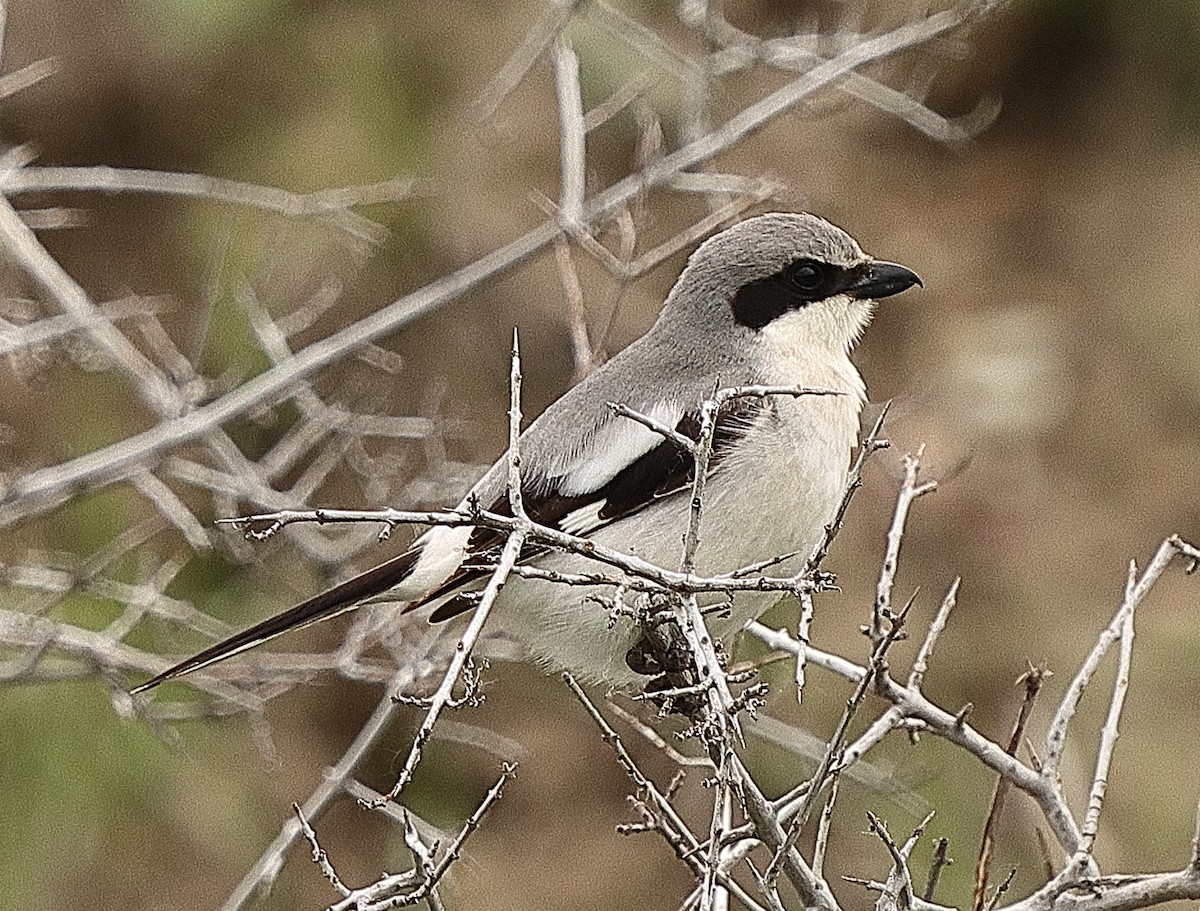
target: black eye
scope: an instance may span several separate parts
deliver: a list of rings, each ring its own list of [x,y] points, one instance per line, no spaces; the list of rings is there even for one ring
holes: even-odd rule
[[[826,281],[826,270],[822,264],[809,261],[804,261],[793,266],[787,272],[788,281],[797,289],[804,292],[813,292],[820,288]]]

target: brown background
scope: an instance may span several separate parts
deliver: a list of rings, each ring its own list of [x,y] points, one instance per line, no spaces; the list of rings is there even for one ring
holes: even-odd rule
[[[1167,533],[1200,537],[1200,322],[1195,318],[1200,282],[1200,14],[1194,4],[1042,1],[1009,7],[958,45],[943,41],[932,106],[953,116],[994,95],[1004,103],[996,124],[963,148],[942,147],[883,114],[829,92],[717,159],[719,168],[783,180],[782,207],[811,209],[850,229],[872,253],[915,267],[927,288],[886,302],[856,356],[875,400],[894,399],[893,452],[878,459],[830,560],[844,591],[819,600],[815,642],[857,656],[902,452],[926,442],[929,471],[947,482],[916,508],[897,594],[919,590],[913,622],[919,630],[956,574],[964,576],[959,606],[928,676],[928,693],[952,709],[970,700],[982,731],[1005,738],[1020,697],[1012,682],[1032,659],[1055,670],[1035,731],[1117,605],[1129,557],[1144,561]],[[248,282],[282,311],[332,274],[346,282],[344,299],[300,341],[310,341],[512,238],[543,218],[530,193],[557,195],[557,126],[548,66],[541,64],[483,129],[467,110],[539,12],[538,3],[124,2],[105,4],[20,0],[10,5],[4,70],[53,54],[61,66],[54,77],[0,104],[3,141],[32,144],[42,164],[102,164],[194,171],[305,190],[412,175],[426,180],[417,199],[369,211],[393,229],[382,249],[362,264],[320,232],[218,206],[133,196],[76,195],[43,200],[87,209],[85,227],[42,235],[60,260],[98,301],[133,292],[170,296],[168,324],[183,342],[220,321],[230,290]],[[377,696],[329,677],[280,698],[268,714],[276,755],[260,754],[251,726],[237,718],[180,724],[173,745],[112,712],[97,681],[0,689],[0,890],[15,907],[168,908],[217,906],[355,733]],[[656,836],[616,837],[611,827],[628,819],[625,777],[563,685],[526,666],[494,667],[484,708],[458,718],[518,740],[531,755],[454,873],[448,901],[457,908],[673,908],[690,884]],[[450,414],[473,421],[474,437],[453,443],[452,458],[485,463],[503,447],[509,333],[518,325],[526,358],[528,412],[540,411],[570,380],[570,354],[554,259],[544,256],[382,343],[406,359],[389,386],[339,366],[318,378],[329,399],[404,414],[444,381]],[[1196,582],[1171,571],[1140,614],[1132,684],[1098,850],[1107,871],[1181,867],[1197,798],[1200,621]],[[890,783],[845,788],[832,869],[881,878],[888,862],[862,821],[870,807],[903,832],[930,806],[959,863],[946,873],[942,900],[963,902],[992,783],[975,762],[930,737],[914,749],[897,737],[872,757]],[[144,426],[121,381],[60,348],[38,361],[0,365],[0,419],[8,474],[83,452]],[[319,576],[276,542],[247,567],[197,557],[179,591],[237,625],[316,588]],[[145,505],[107,493],[3,532],[6,560],[37,550],[86,554],[109,541]],[[453,828],[496,776],[496,757],[455,744],[436,744],[412,792],[414,810]],[[398,832],[344,801],[323,818],[324,843],[347,882],[361,884],[406,862]],[[682,262],[680,255],[620,294],[599,268],[583,266],[585,303],[598,333],[619,299],[608,346],[617,349],[646,328]],[[1036,812],[1017,796],[1004,816],[996,868],[1019,866],[1013,895],[1041,882]],[[591,102],[613,91],[637,59],[586,22],[572,32]],[[804,710],[793,705],[779,671],[770,712],[818,733],[828,731],[847,693],[842,682],[814,670]],[[1081,807],[1112,668],[1105,667],[1083,708],[1062,772]],[[336,897],[297,848],[264,907],[322,907]],[[835,5],[728,3],[730,20],[758,34],[781,34],[815,12],[831,22]],[[601,187],[629,168],[636,126],[625,116],[590,141],[591,177]],[[247,375],[264,364],[237,326],[213,331],[201,363],[207,374]],[[753,740],[748,754],[774,789],[800,779],[809,765]],[[718,119],[780,82],[778,74],[731,78],[714,99]],[[698,211],[653,195],[643,218],[648,238],[664,237]],[[664,3],[622,6],[685,51],[697,50]],[[362,777],[383,788],[406,753],[409,730],[397,728]],[[60,618],[103,626],[104,605],[72,604]],[[908,3],[872,3],[867,26],[901,20]],[[682,803],[698,814],[708,797],[694,772]],[[351,506],[355,502],[335,478],[316,501]],[[654,93],[673,144],[672,91]],[[869,900],[842,883],[834,888],[855,908]],[[643,748],[648,767],[665,781],[669,767]],[[30,293],[9,266],[8,297]],[[271,431],[242,428],[249,451]]]

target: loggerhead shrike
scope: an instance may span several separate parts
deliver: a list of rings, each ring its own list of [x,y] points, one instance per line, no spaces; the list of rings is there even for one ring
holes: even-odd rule
[[[531,519],[669,568],[678,566],[689,513],[693,457],[647,426],[613,413],[608,403],[620,403],[696,439],[700,407],[718,385],[807,385],[840,391],[842,395],[740,400],[718,416],[705,493],[705,508],[695,570],[704,577],[727,573],[778,553],[811,552],[837,508],[857,438],[866,385],[847,355],[872,316],[873,302],[922,282],[909,268],[871,258],[846,232],[811,214],[774,213],[748,219],[708,239],[692,254],[651,330],[554,402],[520,437],[524,506]],[[490,529],[437,526],[423,533],[408,551],[186,660],[131,691],[138,692],[232,656],[286,632],[349,611],[367,601],[406,603],[405,612],[428,607],[431,623],[471,610],[504,534]],[[585,679],[623,685],[647,682],[630,665],[642,631],[632,618],[613,618],[594,596],[605,592],[538,579],[511,577],[499,595],[492,617],[542,664],[570,670]],[[711,622],[713,635],[731,635],[778,600],[778,592],[737,592],[729,615]],[[467,496],[496,511],[508,514],[507,461],[500,458]],[[528,561],[547,570],[587,572],[593,565],[579,555],[543,550]]]

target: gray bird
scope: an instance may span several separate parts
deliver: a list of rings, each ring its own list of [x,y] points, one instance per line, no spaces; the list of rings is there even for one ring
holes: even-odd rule
[[[811,214],[773,213],[746,220],[708,239],[692,254],[651,330],[554,402],[520,437],[524,506],[532,519],[671,569],[679,567],[689,511],[693,456],[641,423],[614,414],[608,403],[617,402],[693,438],[698,435],[700,407],[717,386],[800,384],[836,390],[842,395],[739,400],[718,416],[695,569],[703,577],[727,573],[777,554],[811,551],[836,511],[856,442],[866,385],[847,355],[871,318],[875,300],[901,292],[921,281],[909,268],[868,257],[848,233]],[[131,691],[141,691],[217,662],[280,635],[375,601],[402,603],[405,611],[426,608],[433,623],[472,609],[504,536],[495,530],[437,526],[422,534],[408,551],[182,662]],[[514,576],[501,591],[491,619],[522,642],[538,662],[615,685],[645,684],[630,655],[643,632],[631,618],[616,619],[591,596],[605,592]],[[727,616],[712,620],[710,633],[730,636],[777,601],[777,592],[739,592]],[[502,457],[467,496],[498,512],[508,512],[507,463]],[[542,549],[522,558],[549,571],[586,572],[596,569],[585,557]]]

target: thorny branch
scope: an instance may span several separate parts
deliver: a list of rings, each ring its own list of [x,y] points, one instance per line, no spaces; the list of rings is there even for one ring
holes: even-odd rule
[[[522,506],[519,441],[521,418],[520,394],[521,380],[519,347],[514,333],[510,381],[509,446],[507,453],[509,502],[516,521],[522,523],[510,533],[497,563],[473,613],[467,628],[460,638],[446,673],[429,702],[428,710],[415,737],[407,759],[392,789],[371,807],[376,808],[388,801],[395,800],[410,781],[422,756],[423,748],[428,741],[441,714],[452,703],[454,689],[468,662],[498,595],[516,563],[526,540],[529,521]]]
[[[922,729],[943,737],[971,753],[1013,787],[1028,794],[1038,805],[1069,859],[1058,875],[1037,893],[1003,907],[1026,911],[1047,911],[1064,908],[1097,909],[1145,907],[1178,898],[1200,896],[1200,872],[1194,863],[1178,873],[1111,877],[1100,877],[1090,852],[1116,738],[1116,726],[1128,681],[1129,650],[1132,646],[1132,617],[1135,609],[1176,556],[1194,560],[1196,548],[1174,536],[1164,541],[1143,573],[1131,573],[1122,604],[1112,624],[1102,633],[1096,649],[1101,653],[1112,640],[1111,631],[1130,629],[1130,635],[1123,639],[1123,652],[1098,755],[1084,829],[1068,805],[1059,783],[1019,761],[1007,751],[970,728],[964,718],[936,706],[919,691],[922,675],[911,675],[907,686],[900,685],[886,671],[879,675],[875,691],[892,705],[880,718],[889,730],[903,730],[905,722],[918,722]],[[871,672],[866,668],[811,648],[808,660],[858,685]],[[797,651],[800,645],[785,634],[754,623],[747,628],[771,647]],[[1052,735],[1059,744],[1065,739],[1061,721],[1078,702],[1083,690],[1073,684],[1068,690],[1052,725]],[[921,653],[926,661],[953,599],[948,596]],[[858,751],[847,750],[844,768],[858,759],[883,736],[866,736]],[[1089,673],[1095,669],[1095,650],[1083,667]]]
[[[436,690],[428,701],[426,714],[420,725],[400,774],[389,793],[359,799],[363,806],[375,810],[386,810],[411,780],[437,722],[444,710],[454,705],[454,690],[469,661],[495,599],[515,564],[526,535],[520,528],[513,528],[468,627],[459,639],[452,658]],[[338,791],[344,788],[368,748],[373,746],[399,700],[388,693],[381,702],[376,712],[334,770],[327,774],[323,786],[306,803],[300,818],[315,817]],[[222,911],[240,909],[255,891],[270,884],[278,874],[285,853],[300,832],[298,825],[288,823],[227,902]],[[510,446],[508,454],[510,504],[518,521],[528,522],[520,502],[520,458],[518,444],[521,418],[520,397],[521,379],[519,349],[514,335],[510,381]],[[466,836],[477,827],[482,814],[500,795],[503,777],[482,804],[435,871],[427,871],[419,877],[422,884],[419,900],[432,896],[434,887],[452,861]],[[410,882],[406,873],[398,880],[386,877],[367,889],[373,902],[378,890],[385,894]],[[506,765],[505,778],[512,774]]]
[[[795,844],[819,795],[831,774],[844,766],[843,745],[850,724],[860,707],[870,687],[878,675],[886,671],[886,654],[901,634],[907,610],[899,615],[889,618],[889,630],[876,644],[865,671],[852,694],[828,744],[817,770],[808,782],[808,788],[792,820],[783,849],[789,848]],[[765,873],[768,883],[773,882],[777,874],[783,853],[778,849]]]
[[[995,829],[1002,811],[1009,784],[1007,779],[998,776],[993,795],[991,805],[985,822],[981,845],[975,873],[975,891],[972,903],[972,911],[982,911],[985,905],[990,865],[995,839]],[[1025,693],[1019,713],[1006,747],[1006,752],[1014,756],[1023,742],[1025,729],[1044,681],[1049,674],[1048,670],[1042,666],[1035,667],[1031,665],[1018,681],[1024,685]]]
[[[909,722],[919,723],[920,728],[938,734],[968,750],[1011,785],[1029,794],[1041,807],[1065,851],[1071,855],[1083,848],[1083,836],[1057,784],[1017,760],[1010,749],[1001,748],[973,730],[961,715],[940,709],[919,692],[935,642],[944,627],[957,595],[958,582],[951,587],[919,651],[906,685],[893,681],[880,654],[864,667],[816,649],[810,649],[809,663],[841,675],[856,685],[849,707],[854,708],[869,689],[893,704],[860,740],[843,750],[837,768],[840,772],[856,762],[890,730],[906,729]],[[759,837],[784,859],[784,869],[798,889],[815,896],[820,894],[819,879],[789,848],[787,837],[775,812],[767,803],[749,798],[751,781],[740,762],[731,767],[744,804]],[[1174,555],[1194,556],[1195,549],[1174,537],[1165,542],[1142,577],[1131,577],[1124,603],[1113,623],[1127,623],[1133,607],[1142,599]],[[752,623],[750,630],[774,648],[798,650],[800,644],[783,634]],[[1101,793],[1114,737],[1107,737],[1098,765],[1095,793]],[[1058,895],[1068,895],[1075,881],[1066,877],[1073,870],[1088,873],[1090,864],[1065,866],[1058,885]],[[836,733],[829,746],[826,762],[837,752],[840,735]],[[1162,888],[1181,889],[1176,880],[1162,880]],[[1070,688],[1064,700],[1078,699],[1076,688]],[[1094,796],[1089,809],[1089,818],[1098,815]],[[799,810],[792,815],[793,825],[807,814]],[[710,882],[725,885],[724,880],[705,873]],[[905,485],[915,483],[915,473],[909,472]],[[1123,687],[1127,674],[1120,674],[1117,683]],[[801,809],[811,804],[807,797],[800,802]],[[681,822],[674,832],[687,831]],[[819,785],[806,793],[819,793]],[[585,581],[594,582],[597,577],[588,576]],[[908,495],[902,487],[901,501]],[[694,847],[688,857],[694,862]],[[893,640],[890,634],[882,645]],[[845,717],[839,731],[845,730]],[[1115,730],[1111,721],[1106,729]],[[820,771],[813,781],[822,779]]]

